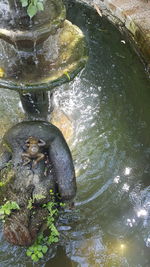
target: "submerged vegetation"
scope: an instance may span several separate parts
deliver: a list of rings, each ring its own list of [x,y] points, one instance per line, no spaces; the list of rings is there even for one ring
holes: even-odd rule
[[[22,5],[22,7],[26,7],[27,9],[27,13],[30,17],[31,18],[39,11],[43,11],[44,9],[43,0],[20,0],[20,1]]]

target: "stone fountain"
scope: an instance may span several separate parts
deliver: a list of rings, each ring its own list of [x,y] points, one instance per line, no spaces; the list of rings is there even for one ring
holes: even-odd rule
[[[1,39],[0,43],[1,51],[1,68],[4,69],[4,75],[0,80],[0,87],[18,91],[19,92],[23,107],[28,114],[39,118],[39,113],[44,116],[46,116],[48,108],[48,98],[47,91],[48,91],[57,86],[74,78],[74,77],[83,67],[87,59],[87,51],[85,43],[85,39],[80,29],[65,19],[66,13],[63,2],[59,0],[44,1],[44,11],[38,12],[31,20],[26,12],[26,9],[21,7],[20,0],[6,0],[1,2],[0,19],[0,35]],[[33,101],[36,108],[33,108]]]
[[[0,175],[0,190],[1,194],[0,198],[1,204],[7,201],[16,201],[20,208],[20,211],[14,211],[11,215],[6,218],[4,225],[4,236],[11,244],[27,246],[33,243],[44,222],[46,215],[42,205],[51,200],[49,193],[50,189],[63,201],[70,201],[74,198],[76,191],[76,185],[74,168],[71,154],[67,144],[62,134],[58,128],[46,121],[49,107],[49,102],[48,91],[65,82],[70,82],[84,66],[87,60],[87,50],[84,36],[80,29],[65,19],[66,15],[65,7],[62,0],[43,0],[44,10],[39,12],[31,19],[28,15],[25,8],[21,7],[21,0],[1,0],[0,19],[0,67],[1,71],[0,78],[0,88],[14,90],[19,93],[21,102],[26,114],[26,121],[20,123],[14,126],[5,133],[1,146]],[[28,208],[29,199],[36,200],[34,212]]]

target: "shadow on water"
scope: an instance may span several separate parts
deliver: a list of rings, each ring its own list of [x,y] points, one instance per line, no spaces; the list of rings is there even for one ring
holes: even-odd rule
[[[75,203],[75,210],[62,213],[59,218],[58,227],[61,236],[58,248],[54,248],[39,264],[39,266],[62,266],[66,267],[75,266],[94,266],[110,267],[114,266],[123,267],[150,267],[150,193],[149,170],[150,141],[149,137],[150,127],[149,121],[150,111],[149,103],[150,95],[150,82],[139,59],[132,49],[126,37],[120,34],[117,29],[104,18],[100,18],[95,11],[85,6],[71,2],[68,11],[68,18],[82,29],[85,34],[89,47],[89,60],[87,66],[74,81],[55,89],[53,96],[55,104],[68,116],[73,125],[74,134],[70,146],[74,159],[77,177],[78,191]],[[13,247],[5,242],[1,232],[0,239],[0,266],[32,266],[31,262],[25,255],[25,249]],[[3,120],[8,127],[17,121],[17,117],[14,103],[18,103],[19,99],[13,92],[5,95],[5,99],[0,95],[0,108]],[[3,108],[3,101],[8,108]],[[20,112],[20,118],[24,115]]]

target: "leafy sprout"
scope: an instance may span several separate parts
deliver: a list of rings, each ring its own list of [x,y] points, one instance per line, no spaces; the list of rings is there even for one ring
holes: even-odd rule
[[[39,234],[38,238],[37,239],[34,244],[27,249],[27,256],[31,257],[31,259],[35,262],[39,261],[39,259],[43,258],[44,254],[48,251],[48,246],[46,244],[46,238],[42,235],[44,234]]]
[[[0,219],[4,220],[6,216],[10,215],[13,209],[14,210],[19,210],[20,208],[18,204],[16,202],[12,201],[7,201],[5,204],[0,207]]]
[[[20,1],[22,5],[22,7],[27,8],[27,13],[29,16],[31,18],[36,15],[37,12],[39,11],[43,11],[44,9],[43,1],[45,0],[20,0]]]

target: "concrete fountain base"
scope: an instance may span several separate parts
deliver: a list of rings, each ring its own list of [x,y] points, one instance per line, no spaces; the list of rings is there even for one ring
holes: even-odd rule
[[[6,64],[5,59],[1,61],[1,68],[5,70],[4,76],[0,80],[0,87],[9,89],[16,90],[22,93],[29,92],[36,92],[40,90],[50,90],[56,86],[68,81],[72,79],[84,66],[87,60],[87,50],[86,45],[85,38],[81,30],[70,22],[65,20],[63,24],[63,27],[58,30],[57,33],[49,37],[45,42],[42,48],[36,53],[36,58],[34,54],[30,55],[30,54],[25,55],[20,53],[19,59],[13,50],[12,52],[12,46],[7,43],[7,50],[10,54],[10,58],[12,57],[12,53],[14,59],[12,64]],[[4,66],[7,65],[7,68]]]

